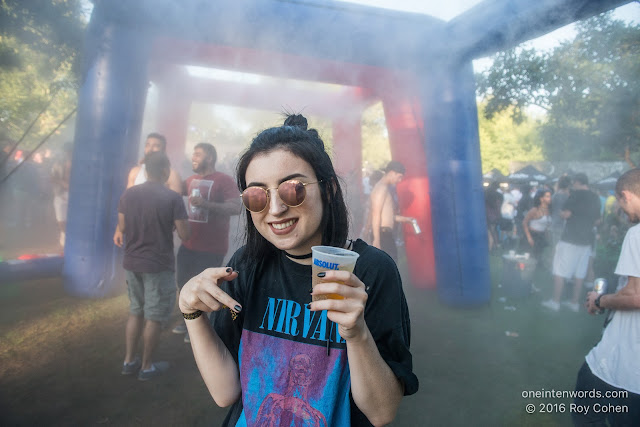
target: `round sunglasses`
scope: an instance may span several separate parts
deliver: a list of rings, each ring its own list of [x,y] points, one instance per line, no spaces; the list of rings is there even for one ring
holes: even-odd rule
[[[297,180],[288,180],[281,183],[276,188],[268,188],[257,186],[249,186],[241,194],[242,201],[246,209],[251,212],[258,213],[262,212],[268,206],[270,197],[270,190],[276,189],[279,197],[286,206],[293,207],[299,206],[304,202],[306,195],[306,191],[305,186],[322,182],[321,180],[309,183],[304,183]]]

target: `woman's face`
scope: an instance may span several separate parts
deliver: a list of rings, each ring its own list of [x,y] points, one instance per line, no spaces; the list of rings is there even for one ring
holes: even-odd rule
[[[541,204],[544,205],[549,205],[551,202],[551,193],[549,192],[545,192],[541,198]]]
[[[320,227],[323,211],[319,184],[305,185],[306,197],[301,205],[296,207],[290,207],[283,203],[276,190],[279,184],[287,180],[295,179],[304,183],[314,183],[318,180],[310,164],[288,151],[280,149],[271,152],[258,155],[252,159],[247,168],[245,176],[247,186],[258,186],[270,189],[267,208],[258,213],[249,212],[254,224],[260,234],[277,248],[294,255],[302,255],[311,252],[311,246],[320,245],[322,241],[322,231]]]

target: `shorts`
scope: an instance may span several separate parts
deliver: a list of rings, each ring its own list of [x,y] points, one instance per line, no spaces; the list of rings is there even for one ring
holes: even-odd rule
[[[65,192],[58,196],[54,196],[54,201],[53,199],[55,215],[57,222],[66,222],[67,218],[68,194],[68,192]]]
[[[192,278],[201,273],[208,268],[213,268],[220,267],[224,259],[224,255],[216,254],[208,252],[196,251],[191,250],[182,245],[181,244],[176,257],[176,265],[177,273],[176,273],[178,289],[180,289]]]
[[[140,316],[144,315],[145,319],[162,323],[167,322],[170,316],[174,306],[176,297],[175,286],[175,275],[173,271],[166,271],[155,273],[138,273],[125,270],[128,290],[128,294],[130,301],[130,313],[136,316]]]
[[[553,262],[553,275],[569,279],[574,277],[577,279],[583,279],[586,277],[589,261],[591,254],[591,248],[589,244],[584,246],[572,244],[561,240],[556,246]]]

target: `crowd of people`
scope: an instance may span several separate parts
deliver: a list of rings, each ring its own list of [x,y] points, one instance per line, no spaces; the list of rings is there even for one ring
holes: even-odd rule
[[[583,172],[572,175],[564,174],[553,183],[527,184],[510,184],[494,182],[488,185],[485,190],[486,217],[490,251],[500,254],[512,250],[520,254],[528,253],[537,263],[539,269],[552,273],[557,284],[558,292],[562,292],[561,278],[574,281],[576,288],[581,287],[586,278],[589,287],[595,277],[611,275],[622,243],[622,238],[629,224],[611,189],[605,190],[590,187],[588,177]],[[581,254],[565,254],[568,243],[583,247]],[[579,261],[567,260],[567,257],[578,257]],[[570,308],[575,309],[577,302],[575,298]],[[549,304],[552,309],[556,304]]]

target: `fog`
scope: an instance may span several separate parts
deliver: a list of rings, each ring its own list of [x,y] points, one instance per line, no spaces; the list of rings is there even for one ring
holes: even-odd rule
[[[145,135],[156,131],[168,136],[167,155],[183,180],[193,174],[190,158],[196,143],[209,142],[217,148],[216,169],[234,177],[237,158],[260,130],[282,124],[284,113],[302,113],[324,140],[343,181],[351,215],[350,237],[358,239],[363,225],[369,176],[394,158],[410,159],[407,178],[422,177],[431,153],[414,152],[401,130],[426,139],[423,118],[433,112],[419,103],[439,82],[420,83],[420,79],[436,79],[441,69],[419,58],[428,57],[467,78],[446,82],[467,82],[473,65],[478,71],[489,68],[488,56],[507,47],[532,45],[530,40],[570,23],[577,10],[553,9],[558,18],[545,15],[544,7],[527,9],[531,16],[511,15],[505,3],[503,16],[490,17],[497,9],[476,1],[460,2],[460,11],[447,10],[431,16],[339,3],[273,1],[288,15],[277,18],[272,29],[259,14],[269,9],[269,1],[255,1],[255,8],[230,7],[227,19],[217,19],[214,25],[206,20],[212,16],[203,2],[160,1],[151,8],[151,0],[137,3],[117,2],[115,12],[130,11],[132,16],[119,16],[113,21],[146,40],[149,67],[142,73],[147,82],[140,123],[128,123],[126,131],[113,131],[122,138],[113,142],[112,153],[125,164],[106,176],[114,193],[103,196],[116,199],[127,183],[125,172],[143,158]],[[434,290],[416,287],[411,266],[412,229],[407,226],[398,234],[399,264],[412,319],[414,368],[421,384],[418,394],[404,398],[395,425],[498,425],[503,424],[570,425],[569,397],[524,398],[524,394],[546,390],[571,391],[585,355],[599,338],[603,318],[588,316],[585,311],[550,313],[539,305],[551,293],[550,250],[540,262],[543,266],[534,275],[517,268],[504,257],[511,250],[523,255],[525,251],[504,232],[500,248],[484,254],[490,261],[491,299],[466,309],[443,304]],[[55,214],[52,169],[64,159],[64,143],[86,144],[74,138],[75,117],[33,154],[24,148],[39,141],[33,137],[24,145],[16,144],[16,138],[4,138],[0,186],[0,262],[64,255],[64,239]],[[503,191],[538,187],[553,189],[562,172],[588,172],[593,183],[628,168],[624,162],[556,162],[546,158],[534,164],[549,180],[501,180]],[[227,259],[243,244],[245,210],[232,218]],[[286,4],[310,4],[325,29],[312,26],[314,20],[286,8]],[[389,102],[399,99],[413,106],[390,115]],[[511,158],[506,176],[533,162]],[[96,235],[112,236],[116,222],[110,221]],[[484,206],[470,205],[474,217],[485,218]],[[483,188],[480,176],[473,183],[475,197]],[[14,326],[8,320],[0,329],[0,333],[9,334]],[[21,413],[10,412],[7,420],[21,420]],[[525,404],[534,404],[534,414],[525,412]],[[120,363],[121,354],[113,354],[114,368]],[[216,2],[219,12],[224,14],[225,2]],[[309,25],[308,32],[299,26],[298,19]],[[448,34],[448,41],[436,39],[438,34]],[[92,72],[90,66],[83,70],[83,79]],[[239,21],[252,23],[237,30]],[[485,175],[485,187],[495,180]],[[94,1],[108,11],[107,2]],[[485,22],[473,20],[487,13]],[[577,9],[576,2],[567,2],[569,8]],[[135,160],[124,151],[136,151]],[[113,216],[116,206],[103,215]],[[96,399],[102,398],[96,383]],[[609,187],[595,188],[606,194]],[[136,113],[117,111],[119,116]],[[484,242],[479,250],[488,251]]]

